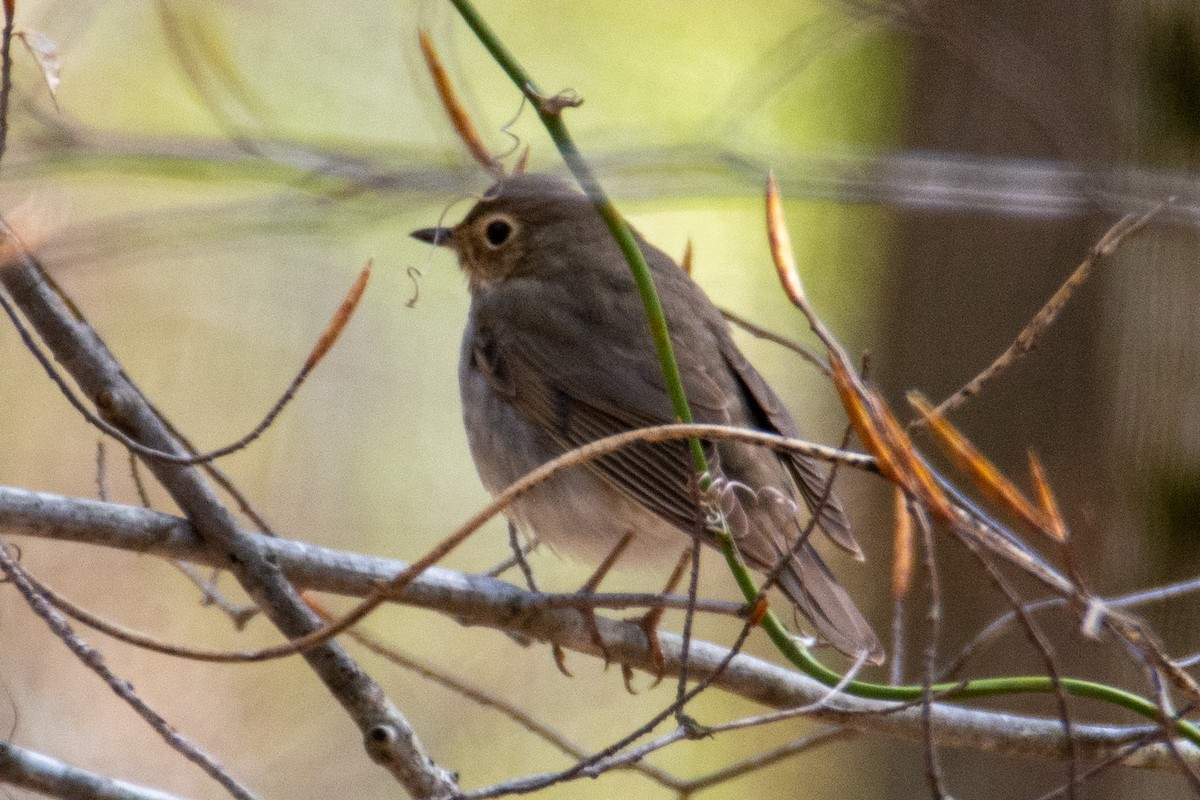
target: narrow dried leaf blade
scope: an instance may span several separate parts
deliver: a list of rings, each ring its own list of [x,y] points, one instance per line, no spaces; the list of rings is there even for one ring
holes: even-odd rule
[[[443,107],[456,133],[466,146],[471,156],[495,177],[500,178],[504,176],[503,169],[490,153],[479,134],[477,129],[459,99],[447,72],[426,30],[422,29],[418,32],[420,45],[428,69]]]
[[[681,268],[690,276],[693,268],[693,240],[688,236],[680,263]]]
[[[868,397],[873,417],[895,459],[898,469],[907,479],[905,484],[925,506],[934,518],[944,522],[950,522],[956,518],[954,509],[944,491],[918,454],[911,439],[886,403],[877,395],[873,394]]]
[[[1039,506],[1043,513],[1048,524],[1044,530],[1050,536],[1059,542],[1066,543],[1069,537],[1069,532],[1060,512],[1056,499],[1048,482],[1044,468],[1034,452],[1030,449],[1029,453],[1030,471],[1037,495]]]
[[[896,486],[894,490],[894,514],[895,520],[893,565],[892,574],[892,599],[897,602],[906,598],[910,588],[913,565],[913,527],[906,496],[901,488]]]
[[[1042,512],[1032,505],[1022,492],[1005,477],[969,440],[941,415],[937,414],[928,400],[916,393],[910,393],[908,400],[922,416],[940,447],[985,495],[1038,530],[1046,530],[1047,523]]]
[[[852,380],[843,363],[834,357],[830,362],[834,384],[852,427],[865,448],[877,459],[882,475],[893,482],[899,482],[901,478],[894,456],[882,437],[868,408],[857,388],[857,384]]]
[[[361,271],[324,331],[314,346],[300,374],[305,375],[312,370],[327,353],[340,336],[362,297],[368,282],[373,265],[373,260],[369,260]]]
[[[798,305],[807,307],[807,299],[795,260],[790,238],[782,208],[782,202],[774,176],[769,173],[766,191],[766,212],[769,243],[774,263],[783,288],[791,300]]]

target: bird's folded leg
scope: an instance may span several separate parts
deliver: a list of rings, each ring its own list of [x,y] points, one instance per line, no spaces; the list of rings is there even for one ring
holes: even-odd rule
[[[664,605],[649,609],[644,615],[627,621],[638,625],[646,635],[655,678],[650,688],[656,687],[662,680],[665,674],[665,658],[658,639],[657,629],[665,610]],[[691,559],[690,549],[682,554],[671,574],[661,594],[666,595],[673,593]],[[622,664],[622,671],[626,689],[631,694],[635,694],[631,684],[633,676],[632,669],[626,664]]]
[[[612,568],[633,539],[633,531],[625,534],[579,591],[580,595],[590,595],[595,593],[600,583]],[[581,606],[579,610],[583,615],[589,630],[591,640],[603,655],[606,670],[611,661],[611,657],[597,626],[594,608],[590,606]]]

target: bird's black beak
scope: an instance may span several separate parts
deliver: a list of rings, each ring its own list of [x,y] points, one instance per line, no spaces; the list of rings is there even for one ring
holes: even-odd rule
[[[449,246],[452,238],[453,229],[441,227],[434,227],[416,230],[410,233],[413,238],[431,244],[439,246]]]

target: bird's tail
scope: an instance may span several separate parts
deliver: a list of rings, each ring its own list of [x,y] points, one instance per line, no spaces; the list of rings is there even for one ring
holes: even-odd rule
[[[812,546],[805,543],[780,573],[778,582],[781,589],[805,617],[812,622],[821,638],[846,655],[854,659],[864,655],[869,663],[878,664],[884,660],[885,654],[878,638],[845,589],[841,587]]]

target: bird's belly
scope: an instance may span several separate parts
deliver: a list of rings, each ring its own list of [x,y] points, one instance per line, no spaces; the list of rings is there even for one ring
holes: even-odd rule
[[[595,564],[604,559],[627,533],[634,537],[619,562],[621,567],[640,566],[657,567],[674,563],[690,542],[687,534],[630,499],[582,464],[569,467],[516,499],[504,512],[524,535],[535,536],[555,551]],[[460,375],[464,420],[472,456],[483,485],[495,496],[521,477],[564,452],[563,448],[526,420],[502,398],[498,396],[484,378],[468,366]]]

